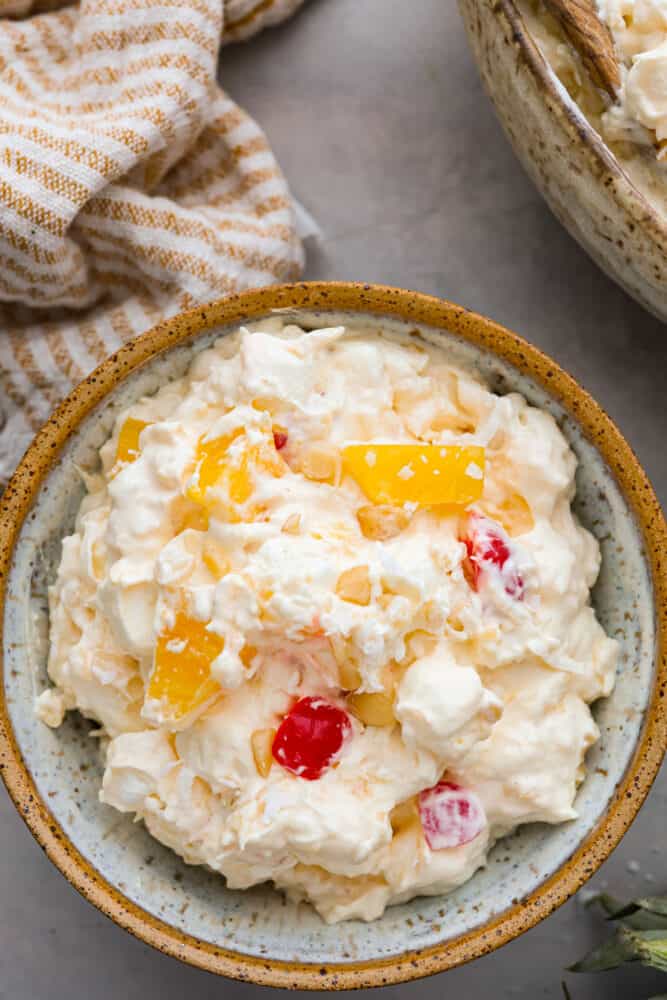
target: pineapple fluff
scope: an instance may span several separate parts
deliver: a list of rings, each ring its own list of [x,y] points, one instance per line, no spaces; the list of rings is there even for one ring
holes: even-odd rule
[[[43,722],[56,727],[73,708],[99,723],[104,767],[101,801],[143,820],[151,834],[191,863],[217,870],[234,889],[269,881],[294,900],[309,900],[326,921],[377,918],[388,905],[422,894],[444,894],[474,875],[494,841],[523,822],[571,820],[586,750],[599,736],[588,705],[612,689],[617,649],[597,621],[588,596],[599,569],[599,546],[571,514],[576,460],[552,417],[515,395],[497,396],[434,345],[373,328],[343,326],[306,332],[275,317],[228,335],[196,357],[188,374],[121,412],[92,475],[50,593],[51,622],[49,672],[53,685],[36,699]]]

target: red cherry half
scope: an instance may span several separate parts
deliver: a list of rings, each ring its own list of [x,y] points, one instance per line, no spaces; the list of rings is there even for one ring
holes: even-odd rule
[[[309,696],[300,699],[283,719],[278,729],[272,745],[272,753],[275,760],[286,769],[306,780],[317,780],[334,761],[351,729],[350,719],[346,712],[321,698]]]
[[[491,519],[474,512],[468,516],[466,535],[462,540],[466,546],[467,554],[464,564],[464,571],[469,582],[474,590],[479,591],[485,574],[494,571],[499,574],[503,587],[508,595],[522,601],[524,593],[524,581],[515,564],[509,540],[501,526]]]
[[[425,838],[430,850],[437,850],[456,847],[472,841],[487,825],[484,809],[481,801],[475,793],[452,782],[442,781],[435,786],[420,793],[418,799],[418,809]]]
[[[280,450],[284,448],[287,443],[288,439],[288,433],[285,431],[278,431],[274,430],[273,435],[274,443],[276,450]]]

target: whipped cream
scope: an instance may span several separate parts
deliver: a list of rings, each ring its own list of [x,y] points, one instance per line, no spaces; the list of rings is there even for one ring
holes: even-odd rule
[[[667,138],[667,0],[595,0],[600,20],[610,28],[619,65],[620,87],[617,100],[612,102],[596,88],[583,66],[580,57],[564,38],[555,20],[549,16],[540,0],[521,0],[522,12],[536,41],[557,76],[593,126],[603,137],[638,186],[651,194],[652,199],[664,202],[664,192],[660,191],[661,170],[651,172],[648,167],[664,162],[666,156],[664,143]]]
[[[472,876],[496,839],[523,822],[571,820],[586,749],[599,737],[588,704],[612,690],[617,649],[596,620],[588,598],[599,569],[599,546],[571,514],[576,461],[554,420],[514,393],[499,398],[435,347],[375,329],[338,327],[307,332],[272,318],[223,338],[196,358],[188,374],[121,413],[79,510],[74,533],[63,541],[61,564],[51,592],[50,676],[54,685],[36,700],[42,721],[55,727],[74,708],[97,722],[105,734],[102,802],[142,819],[152,834],[188,861],[221,872],[233,889],[270,881],[295,900],[309,900],[326,921],[377,918],[387,906],[421,894],[446,893]],[[453,506],[371,503],[344,460],[346,446],[368,442],[365,475],[378,469],[381,445],[436,445],[444,463],[455,448],[474,449],[459,476],[462,490],[479,490],[475,502]],[[320,770],[291,768],[275,750],[277,731],[290,751],[285,725],[299,712],[324,713],[329,750]],[[432,454],[421,452],[398,472],[396,490],[415,489]]]
[[[598,13],[611,30],[619,60],[621,75],[621,90],[618,101],[602,115],[602,128],[611,139],[628,139],[635,142],[657,145],[658,160],[666,156],[661,143],[667,138],[667,0],[597,0]]]

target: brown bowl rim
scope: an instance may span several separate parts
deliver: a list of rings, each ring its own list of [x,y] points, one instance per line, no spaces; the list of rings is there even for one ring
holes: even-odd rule
[[[85,898],[127,931],[161,951],[203,969],[237,979],[269,986],[308,989],[344,989],[391,985],[442,971],[488,953],[522,933],[550,914],[584,884],[617,845],[642,804],[659,769],[667,740],[667,573],[663,564],[667,545],[667,528],[658,500],[633,451],[609,417],[578,383],[545,354],[522,338],[490,320],[447,301],[416,292],[384,286],[342,282],[315,282],[259,288],[195,309],[165,321],[125,345],[105,361],[70,393],[32,441],[0,502],[0,631],[4,623],[5,590],[14,544],[44,478],[82,419],[133,371],[159,353],[217,326],[229,326],[263,316],[275,309],[368,313],[446,330],[492,352],[535,380],[568,411],[604,458],[636,518],[646,550],[654,588],[657,638],[655,682],[643,727],[632,759],[602,819],[567,861],[527,897],[496,918],[452,940],[423,949],[365,962],[318,964],[286,962],[248,956],[202,941],[165,923],[126,898],[82,856],[43,802],[23,761],[13,733],[4,696],[4,683],[0,691],[0,773],[22,818],[53,863]]]

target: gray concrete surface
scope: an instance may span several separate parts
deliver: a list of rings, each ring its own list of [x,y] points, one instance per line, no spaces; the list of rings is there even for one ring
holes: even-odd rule
[[[453,0],[311,0],[293,21],[247,45],[223,52],[221,77],[226,88],[265,126],[297,196],[316,216],[325,233],[322,245],[311,252],[306,277],[384,281],[446,296],[513,327],[565,365],[612,414],[637,451],[664,502],[667,497],[664,384],[667,367],[667,337],[661,324],[646,314],[603,276],[559,226],[517,164],[478,82]],[[0,794],[0,997],[4,1000],[116,1000],[231,997],[248,1000],[260,990],[220,980],[159,955],[114,926],[80,898],[49,863],[24,828],[3,790]],[[601,923],[575,899],[531,932],[491,956],[433,979],[385,990],[388,1000],[408,992],[414,1000],[447,997],[456,1000],[560,998],[563,969],[604,933]],[[667,890],[665,827],[667,785],[663,776],[627,837],[591,884],[628,894]],[[667,990],[667,980],[637,967],[618,974],[566,976],[573,1000],[640,999]]]

